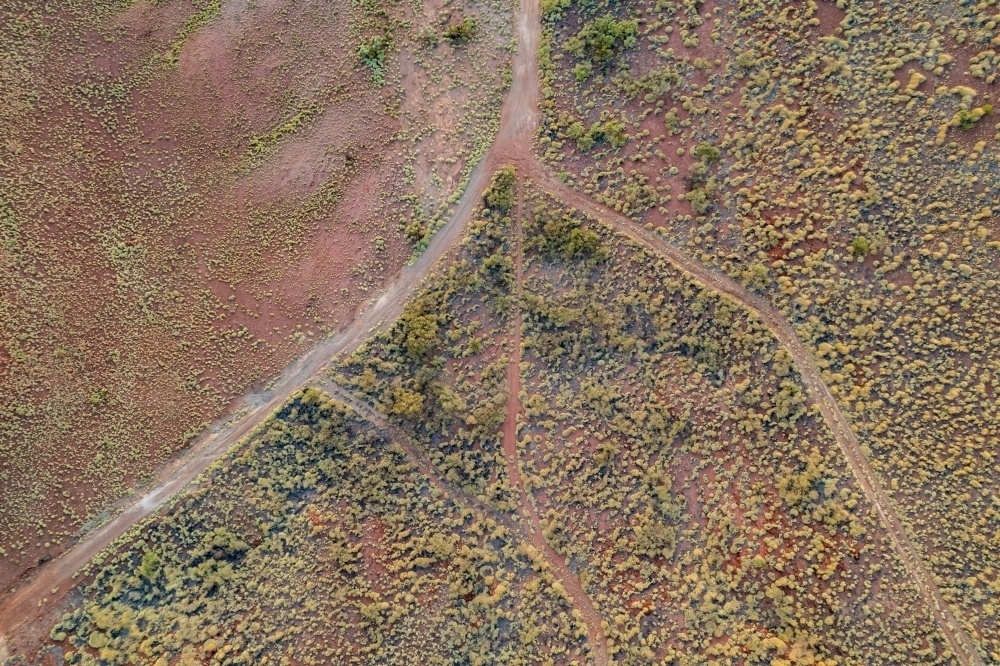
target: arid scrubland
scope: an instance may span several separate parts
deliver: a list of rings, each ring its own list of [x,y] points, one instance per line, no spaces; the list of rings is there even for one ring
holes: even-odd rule
[[[994,331],[1000,319],[996,295],[1000,249],[997,205],[1000,116],[993,115],[1000,9],[994,2],[823,2],[750,2],[548,3],[543,61],[546,120],[541,139],[545,160],[567,183],[642,224],[654,226],[689,255],[759,291],[781,310],[812,350],[825,382],[837,397],[945,597],[991,659],[1000,660],[996,599],[998,591],[996,444],[999,440],[996,383],[1000,351]],[[603,57],[589,46],[597,29]]]
[[[804,393],[791,359],[762,322],[729,299],[704,288],[657,256],[539,193],[525,203],[532,216],[524,225],[527,242],[523,335],[521,448],[525,470],[551,542],[574,562],[606,621],[612,651],[622,663],[750,663],[795,664],[947,663],[931,621],[869,504],[863,498],[821,416]]]
[[[210,422],[230,413],[239,397],[266,384],[289,361],[347,323],[423,244],[460,196],[469,174],[496,131],[503,91],[510,81],[511,9],[501,3],[358,3],[188,0],[46,3],[13,1],[0,6],[0,82],[0,562],[0,590],[9,591],[24,572],[58,554],[83,528],[100,522],[112,502],[148,488],[159,466],[185,448]],[[377,77],[365,48],[377,42]],[[454,39],[445,36],[453,24],[466,26]]]
[[[511,323],[509,316],[513,303],[514,262],[511,255],[512,213],[515,181],[514,170],[500,171],[486,197],[488,204],[473,221],[456,257],[407,305],[401,318],[388,331],[375,337],[343,362],[333,378],[340,384],[356,390],[397,423],[428,452],[431,459],[445,477],[501,511],[513,509],[500,443],[507,396],[508,349],[505,344]]]
[[[70,663],[187,663],[265,663],[403,663],[417,653],[434,663],[590,663],[594,654],[581,609],[546,554],[527,542],[531,514],[598,612],[609,659],[615,663],[743,663],[790,664],[951,663],[944,642],[814,405],[806,395],[791,357],[759,319],[728,298],[706,289],[663,259],[522,181],[513,168],[498,172],[463,243],[414,296],[399,321],[331,368],[329,377],[381,411],[434,466],[429,479],[393,438],[316,388],[304,391],[215,466],[200,485],[93,564],[81,602],[51,632],[55,648],[71,652]],[[507,475],[502,424],[514,417],[518,471],[529,498],[526,508]],[[505,414],[512,352],[521,384],[517,414]],[[518,325],[521,348],[510,348]]]
[[[515,172],[503,170],[486,196],[487,206],[457,253],[412,301],[399,323],[344,361],[334,372],[401,426],[434,464],[436,478],[426,478],[398,445],[321,390],[308,388],[211,469],[199,489],[178,499],[169,509],[125,538],[125,546],[97,560],[82,603],[62,619],[49,636],[59,650],[68,647],[70,664],[124,663],[130,658],[149,663],[412,663],[415,654],[432,664],[584,663],[588,654],[585,631],[565,590],[542,555],[512,525],[498,429],[504,418],[506,356],[500,355],[513,276],[508,240]]]
[[[466,224],[464,236],[419,284],[398,316],[330,363],[316,387],[304,389],[170,505],[96,559],[36,658],[91,664],[355,663],[837,666],[1000,663],[1000,502],[998,498],[1000,267],[1000,118],[993,109],[1000,45],[1000,3],[890,0],[541,0],[541,118],[535,156],[508,151]],[[93,374],[100,345],[51,355],[74,373],[74,392],[25,382],[7,423],[29,443],[42,441],[42,426],[115,416],[134,429],[142,395],[134,359],[176,373],[186,362],[216,414],[226,408],[218,370],[249,373],[257,344],[278,360],[284,347],[265,345],[251,315],[225,343],[226,365],[165,312],[222,322],[231,307],[262,315],[273,303],[243,304],[262,271],[291,286],[304,262],[332,281],[319,257],[328,216],[365,211],[347,226],[359,250],[332,292],[319,290],[297,340],[336,328],[326,293],[367,293],[442,226],[496,125],[500,94],[522,70],[506,67],[512,29],[502,5],[377,5],[362,0],[350,6],[318,3],[296,19],[344,17],[336,34],[336,51],[343,75],[325,82],[286,70],[297,91],[263,125],[251,114],[228,130],[247,144],[237,152],[193,153],[178,190],[149,188],[143,199],[200,213],[153,226],[143,215],[111,240],[117,311],[143,294],[137,311],[168,345],[110,332],[119,374]],[[54,203],[3,200],[0,227],[19,290],[53,279],[37,258],[46,236],[29,230]],[[229,25],[238,3],[193,3],[194,13],[178,14],[145,85],[183,67],[202,30]],[[176,279],[154,262],[177,227],[198,235],[171,270],[211,282],[222,309],[195,308],[185,291],[169,310],[157,294]],[[79,453],[95,489],[119,472],[117,495],[151,459],[133,439],[111,439],[97,456]],[[297,179],[293,147],[309,152],[335,119],[350,150],[308,188]],[[37,334],[9,337],[10,377],[41,377],[57,326],[40,323]],[[39,145],[14,139],[0,170],[35,154]],[[73,397],[84,406],[58,420],[46,401]],[[373,110],[359,125],[344,124],[349,101]],[[24,562],[34,537],[0,554]],[[48,320],[69,311],[24,299]],[[3,483],[15,468],[30,459],[8,455]],[[87,167],[107,176],[111,153]],[[49,494],[46,470],[30,491]],[[203,195],[208,181],[221,188],[217,202]],[[11,95],[9,110],[38,100]],[[211,219],[229,246],[204,231]],[[40,522],[38,539],[57,534]],[[260,238],[284,251],[262,252]],[[93,17],[121,16],[104,6]]]
[[[109,555],[104,568],[84,590],[84,602],[52,629],[52,637],[73,664],[268,664],[412,664],[416,655],[429,664],[478,663],[529,663],[530,659],[579,650],[579,640],[562,594],[535,551],[520,545],[506,526],[441,492],[398,448],[323,392],[309,388],[208,474],[202,486],[138,532],[128,548]]]

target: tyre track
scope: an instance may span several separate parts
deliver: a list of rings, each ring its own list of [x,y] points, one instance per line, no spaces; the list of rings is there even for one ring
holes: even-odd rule
[[[519,177],[517,213],[514,220],[515,262],[515,305],[511,313],[513,333],[507,373],[508,393],[505,418],[502,428],[502,445],[509,482],[518,496],[518,511],[527,527],[527,539],[547,560],[576,607],[580,612],[587,627],[588,641],[594,661],[597,666],[607,666],[609,659],[607,644],[602,625],[602,617],[585,591],[579,578],[569,569],[565,558],[558,553],[545,538],[533,496],[525,489],[522,477],[517,442],[517,423],[522,410],[519,394],[521,390],[520,375],[521,351],[521,306],[523,275],[523,243],[522,224],[524,179]]]
[[[436,235],[416,263],[403,269],[395,283],[343,332],[323,342],[284,371],[271,392],[260,391],[246,397],[239,409],[247,410],[240,419],[200,438],[185,456],[161,473],[159,485],[100,528],[88,534],[62,556],[40,567],[36,577],[6,600],[0,614],[0,658],[6,658],[5,638],[39,617],[41,600],[52,588],[71,589],[75,573],[100,552],[188,484],[305,384],[324,380],[315,376],[333,355],[354,350],[369,334],[395,319],[415,287],[462,234],[494,170],[504,163],[515,163],[523,176],[529,174],[566,202],[607,223],[645,247],[663,255],[703,284],[729,296],[760,317],[794,358],[804,384],[819,407],[863,492],[886,528],[903,563],[936,620],[957,659],[966,666],[983,666],[972,640],[944,600],[873,470],[861,451],[859,442],[794,329],[774,307],[726,276],[717,274],[633,221],[602,206],[554,178],[531,156],[540,96],[537,53],[541,30],[538,0],[523,0],[517,15],[518,49],[514,59],[514,81],[502,108],[500,128],[494,142],[472,174],[467,189],[449,222]],[[603,632],[594,631],[594,622],[599,616],[581,587],[578,594],[563,584],[579,605],[594,614],[585,613],[595,658],[600,658]],[[567,581],[578,581],[543,538],[537,513],[531,508],[530,524],[535,526],[530,539],[541,539],[542,551],[554,569],[565,571]],[[405,437],[397,440],[425,473],[436,468]],[[508,472],[515,472],[523,503],[527,497],[520,479],[515,436],[513,458],[508,458]],[[515,420],[520,401],[507,414]],[[359,404],[346,403],[361,414],[373,414],[358,409]],[[511,392],[516,400],[519,374]],[[602,663],[609,663],[605,649]],[[519,349],[519,326],[515,336]]]
[[[343,387],[326,376],[319,376],[306,384],[321,389],[387,434],[393,442],[397,443],[431,482],[458,504],[481,514],[489,516],[509,529],[516,538],[524,543],[533,545],[549,565],[549,570],[559,581],[583,615],[588,626],[589,644],[597,666],[608,666],[607,653],[600,624],[600,618],[578,580],[568,568],[564,561],[544,539],[533,503],[529,502],[520,480],[515,450],[513,457],[507,454],[507,439],[505,426],[504,447],[508,473],[515,481],[521,496],[518,512],[523,520],[523,524],[516,523],[507,515],[490,506],[480,498],[467,492],[454,483],[444,478],[440,471],[409,436],[374,408],[359,400]],[[595,626],[599,633],[594,637]]]
[[[456,503],[476,512],[489,516],[506,527],[515,534],[523,534],[521,528],[512,521],[510,517],[490,506],[480,498],[463,490],[456,484],[444,478],[440,471],[408,435],[390,422],[374,408],[358,399],[346,389],[325,375],[321,375],[306,383],[306,387],[315,387],[325,392],[335,400],[347,406],[362,418],[387,434],[391,441],[399,445],[423,474],[443,493],[450,496]]]

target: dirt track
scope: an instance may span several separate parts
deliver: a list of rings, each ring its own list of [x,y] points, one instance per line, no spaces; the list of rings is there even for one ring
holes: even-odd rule
[[[791,353],[806,386],[831,429],[868,501],[872,504],[893,541],[903,563],[935,617],[958,660],[967,666],[984,664],[971,639],[946,603],[863,453],[857,439],[810,356],[789,323],[770,304],[724,275],[717,274],[636,223],[594,202],[550,176],[532,156],[532,145],[538,118],[539,87],[536,56],[540,34],[540,17],[537,0],[523,0],[517,15],[518,49],[514,61],[514,81],[504,104],[498,137],[474,172],[467,189],[449,223],[439,231],[418,261],[404,269],[388,291],[357,318],[347,329],[317,346],[285,371],[271,391],[248,395],[243,402],[245,413],[238,422],[200,438],[187,455],[162,473],[157,487],[99,529],[87,535],[63,556],[42,566],[36,577],[8,599],[0,614],[0,660],[7,656],[4,639],[49,609],[40,600],[51,595],[52,604],[72,586],[73,574],[121,535],[150,514],[188,484],[293,393],[308,382],[323,381],[315,377],[331,356],[355,348],[372,329],[396,318],[413,289],[462,234],[494,170],[505,163],[517,164],[521,177],[530,176],[567,203],[606,222],[649,249],[660,254],[707,286],[726,294],[760,317]],[[596,658],[607,660],[606,647],[592,625],[599,616],[583,592],[564,583],[586,617]],[[571,580],[578,582],[542,537],[537,515],[531,509],[532,541],[541,540],[543,552],[557,571],[565,570]],[[413,451],[415,462],[423,468],[428,462]],[[57,587],[58,595],[48,594]]]
[[[858,439],[829,389],[822,380],[818,367],[790,324],[773,306],[760,296],[752,293],[727,276],[716,273],[680,251],[657,234],[627,218],[597,203],[551,176],[540,164],[533,163],[531,173],[543,188],[564,202],[610,225],[646,248],[665,257],[700,283],[728,296],[762,319],[775,336],[791,354],[809,393],[816,403],[847,460],[854,476],[891,538],[898,554],[924,601],[932,612],[956,657],[962,664],[980,666],[984,663],[975,649],[975,645],[943,598],[931,574],[925,566],[889,498],[863,453]]]
[[[517,465],[516,452],[512,455],[508,452],[506,428],[505,433],[504,448],[508,471],[520,494],[519,514],[523,520],[522,524],[515,523],[510,518],[445,479],[433,464],[405,433],[390,423],[379,413],[370,406],[359,401],[342,387],[325,377],[319,377],[308,383],[325,391],[332,397],[352,409],[363,418],[388,434],[394,443],[398,443],[417,466],[439,489],[459,504],[492,518],[507,527],[524,542],[532,544],[548,561],[551,571],[572,598],[575,606],[580,609],[587,623],[591,649],[599,666],[608,666],[608,657],[601,627],[601,618],[583,589],[579,580],[568,568],[564,561],[544,539],[538,517],[533,503],[529,501],[521,483]],[[509,417],[517,413],[508,411]]]
[[[519,48],[514,58],[514,79],[501,112],[501,124],[496,140],[472,174],[466,190],[449,221],[436,235],[417,261],[403,269],[390,287],[376,302],[371,304],[342,332],[322,342],[286,369],[269,391],[261,391],[248,395],[234,409],[241,417],[198,438],[186,454],[159,473],[155,488],[97,529],[89,533],[59,557],[38,567],[35,576],[5,600],[0,613],[0,662],[9,656],[8,640],[15,638],[20,629],[30,626],[58,603],[73,586],[75,574],[112,542],[164,504],[169,498],[195,480],[197,476],[319,372],[333,355],[354,350],[374,329],[396,320],[409,296],[430,270],[463,235],[468,220],[477,207],[495,169],[515,157],[530,154],[534,133],[539,95],[536,55],[540,21],[537,0],[525,0],[517,16]]]
[[[517,423],[522,411],[520,399],[521,325],[521,313],[519,305],[512,310],[513,332],[507,376],[509,394],[507,399],[502,442],[506,467],[512,490],[518,494],[518,509],[528,528],[528,539],[544,556],[581,614],[588,630],[588,638],[595,664],[605,666],[609,663],[606,638],[601,624],[602,618],[583,588],[580,579],[569,570],[565,559],[546,541],[534,501],[524,488],[517,446]],[[522,288],[523,244],[522,226],[524,177],[520,176],[519,198],[515,224],[514,242],[516,243],[515,260],[517,303],[520,302]]]

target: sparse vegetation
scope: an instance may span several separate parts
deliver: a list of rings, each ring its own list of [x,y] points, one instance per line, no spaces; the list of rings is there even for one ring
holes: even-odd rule
[[[510,529],[493,516],[470,510],[461,498],[447,495],[392,443],[323,392],[311,388],[294,399],[210,475],[205,488],[183,499],[145,528],[139,537],[111,556],[85,587],[83,602],[52,628],[52,641],[74,663],[121,663],[138,658],[154,663],[200,660],[252,665],[291,658],[298,662],[332,660],[342,664],[411,663],[414,653],[436,662],[527,659],[543,655],[572,654],[582,659],[581,642],[573,624],[560,621],[567,613],[566,603],[552,574],[539,564],[537,553],[519,543]]]
[[[213,423],[226,421],[240,396],[268,383],[288,362],[346,323],[442,225],[498,126],[501,72],[510,63],[511,6],[497,2],[475,6],[477,33],[461,49],[415,48],[422,31],[439,34],[441,18],[418,5],[359,3],[228,3],[200,0],[184,3],[83,2],[52,6],[20,0],[0,6],[4,38],[4,102],[0,103],[0,331],[0,587],[6,595],[23,574],[72,544],[82,527],[100,524],[109,505],[154,482],[157,470]],[[449,9],[472,16],[461,1]],[[400,53],[417,54],[401,67]]]
[[[991,125],[998,42],[996,3],[588,2],[542,0],[538,164],[518,142],[517,165],[498,170],[468,220],[468,232],[390,320],[357,349],[336,358],[321,382],[343,401],[312,387],[299,393],[168,509],[94,561],[79,598],[42,647],[74,663],[412,663],[415,654],[430,664],[753,664],[823,666],[1000,662],[997,481],[997,341],[999,135]],[[504,56],[511,33],[494,7],[379,6],[365,0],[345,10],[347,28],[329,41],[343,84],[305,67],[267,113],[232,115],[214,161],[197,151],[158,152],[128,187],[108,176],[139,153],[136,142],[156,114],[142,70],[162,84],[199,61],[189,53],[220,14],[219,3],[195,2],[196,14],[173,26],[165,69],[159,41],[146,69],[58,82],[79,141],[19,132],[56,100],[10,69],[10,138],[0,148],[0,263],[11,286],[0,365],[10,369],[0,480],[16,479],[19,533],[0,524],[0,560],[22,567],[56,538],[55,512],[32,524],[23,497],[55,497],[60,472],[43,472],[38,491],[24,482],[32,451],[85,423],[86,453],[73,459],[82,483],[63,495],[64,522],[77,526],[85,489],[122,495],[139,468],[147,479],[151,438],[176,411],[156,410],[143,441],[125,418],[151,412],[135,396],[165,394],[164,375],[188,401],[180,449],[255,375],[235,359],[286,358],[253,321],[272,306],[296,325],[287,340],[297,346],[336,323],[304,327],[296,308],[279,309],[296,267],[319,265],[305,247],[382,172],[388,194],[356,245],[373,258],[353,270],[392,272],[409,244],[419,252],[452,212],[514,75]],[[130,313],[111,343],[53,335],[78,314],[51,288],[55,251],[87,256],[97,248],[69,282],[114,284],[106,314]],[[334,170],[286,198],[287,147],[308,144],[334,124],[331,109],[364,108],[389,138],[300,160]],[[40,67],[30,46],[48,25],[37,11],[20,8],[6,22],[22,70]],[[58,179],[58,158],[115,183],[108,191]],[[82,214],[51,193],[31,200],[17,186],[41,187],[49,176],[81,202]],[[222,220],[219,247],[202,242],[207,219]],[[315,324],[328,319],[319,294],[303,301]],[[336,244],[352,243],[360,217],[337,229]],[[164,142],[212,135],[172,128]],[[560,201],[545,188],[606,219],[612,227]],[[231,186],[248,196],[213,208]],[[157,223],[120,218],[119,204]],[[462,119],[445,132],[434,123],[455,113]],[[182,100],[199,86],[166,88]],[[59,244],[40,254],[49,231]]]
[[[617,87],[597,84],[575,59],[552,57],[559,52],[579,53],[578,31],[600,11],[582,3],[547,17],[541,57],[545,119],[540,134],[542,157],[566,182],[598,202],[656,229],[684,252],[765,296],[791,323],[816,356],[822,376],[852,423],[878,476],[915,535],[920,555],[969,630],[983,659],[997,659],[1000,643],[988,562],[996,558],[989,536],[996,528],[987,497],[972,489],[996,486],[993,467],[972,462],[986,455],[1000,415],[992,406],[990,370],[999,353],[986,323],[996,310],[986,296],[998,282],[996,252],[998,139],[990,116],[997,60],[995,7],[986,4],[890,2],[868,7],[847,3],[722,5],[699,11],[694,3],[627,3],[614,11],[640,22],[633,51],[615,56]],[[572,134],[611,114],[623,120],[631,139],[615,150],[580,146]],[[663,70],[677,73],[663,85],[637,86]]]

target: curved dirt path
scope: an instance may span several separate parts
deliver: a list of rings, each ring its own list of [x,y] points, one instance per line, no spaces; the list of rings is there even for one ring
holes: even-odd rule
[[[370,304],[345,330],[323,341],[285,369],[270,391],[261,390],[247,395],[234,409],[235,417],[195,440],[186,453],[160,471],[155,487],[97,529],[86,534],[73,546],[58,557],[36,568],[33,577],[3,599],[0,609],[0,662],[9,656],[8,641],[57,605],[75,585],[74,575],[103,550],[186,486],[321,370],[333,356],[355,349],[374,330],[393,322],[401,313],[406,300],[430,270],[462,236],[472,214],[477,210],[494,171],[502,165],[530,153],[537,121],[540,87],[538,82],[537,53],[540,31],[538,0],[522,0],[517,15],[518,49],[514,58],[514,78],[501,110],[500,128],[493,144],[472,172],[468,186],[448,223],[436,233],[428,247],[414,263],[403,268],[395,281],[377,301]]]
[[[506,515],[487,504],[478,497],[463,490],[456,484],[442,477],[441,472],[405,432],[388,421],[384,416],[371,406],[358,399],[349,391],[322,373],[308,382],[305,387],[314,387],[324,391],[334,399],[350,408],[363,419],[385,432],[389,437],[391,442],[398,444],[418,468],[437,488],[450,497],[459,505],[491,517],[498,522],[503,524],[515,534],[523,535],[523,531]]]
[[[454,215],[413,265],[405,267],[394,284],[343,332],[323,342],[286,369],[270,392],[259,391],[246,397],[236,411],[244,410],[240,418],[198,439],[186,455],[161,472],[159,483],[154,489],[56,559],[40,567],[34,579],[10,596],[0,612],[0,660],[8,656],[4,637],[29,624],[50,608],[42,599],[58,600],[72,587],[74,574],[96,555],[192,481],[214,461],[321,370],[331,356],[354,349],[372,330],[394,319],[418,283],[460,237],[494,170],[506,162],[518,165],[522,177],[529,174],[568,203],[608,223],[642,245],[662,254],[702,283],[733,298],[761,318],[792,354],[803,380],[841,447],[856,479],[890,535],[902,561],[933,614],[957,659],[967,666],[983,665],[973,642],[946,603],[905,530],[888,497],[860,449],[861,445],[791,325],[768,303],[729,278],[712,271],[667,243],[664,239],[552,178],[532,156],[532,144],[537,124],[540,93],[537,56],[540,34],[539,0],[523,0],[517,14],[518,50],[514,59],[514,79],[501,113],[501,126],[495,141],[475,170]],[[537,515],[532,508],[533,540],[541,538],[542,551],[558,571],[560,562],[570,581],[577,580],[542,536]],[[512,437],[514,459],[508,458],[508,469],[526,501],[516,459],[516,437]],[[600,659],[601,633],[594,637],[593,614],[587,621],[595,657]],[[593,610],[581,588],[578,603]],[[423,458],[413,457],[423,470]],[[505,424],[504,451],[508,447]],[[513,403],[514,415],[521,407]]]
[[[545,538],[533,497],[526,491],[521,477],[519,456],[517,448],[517,429],[518,417],[523,413],[520,400],[521,326],[521,311],[520,304],[522,292],[523,246],[522,224],[524,179],[519,175],[518,200],[514,236],[515,244],[516,304],[511,313],[513,324],[513,336],[507,372],[508,391],[505,418],[502,428],[502,445],[508,477],[512,487],[519,496],[518,511],[526,526],[528,539],[550,564],[576,608],[580,611],[588,632],[588,640],[594,662],[597,666],[606,666],[610,663],[606,639],[602,625],[602,617],[585,591],[579,578],[567,566],[566,559],[557,552]]]
[[[355,349],[374,331],[394,321],[402,312],[403,306],[420,281],[461,236],[490,179],[492,160],[485,159],[473,172],[470,183],[453,216],[416,262],[402,269],[398,278],[376,302],[371,304],[342,332],[323,341],[287,368],[269,391],[262,390],[246,396],[235,410],[240,415],[198,439],[189,450],[160,473],[159,482],[153,489],[97,529],[89,533],[59,557],[39,567],[35,577],[6,599],[0,614],[0,659],[5,658],[5,638],[34,620],[74,584],[74,575],[104,549],[193,481],[210,465],[282,404],[328,363],[331,357]]]
[[[666,256],[671,262],[701,283],[730,297],[762,319],[775,336],[791,354],[804,384],[819,408],[863,492],[889,534],[903,564],[917,588],[921,597],[934,616],[955,657],[965,666],[985,666],[973,641],[943,597],[932,575],[925,565],[884,489],[861,449],[860,443],[834,397],[823,381],[811,355],[784,316],[762,297],[749,291],[729,277],[711,270],[673,246],[660,236],[622,215],[601,205],[556,179],[539,163],[533,160],[527,167],[534,178],[543,188],[566,203],[606,223],[651,251]]]

